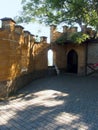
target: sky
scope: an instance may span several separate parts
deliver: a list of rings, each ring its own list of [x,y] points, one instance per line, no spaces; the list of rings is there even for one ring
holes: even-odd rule
[[[0,3],[0,19],[6,17],[8,17],[14,19],[15,16],[18,15],[21,10],[22,5],[21,4],[21,0],[1,0]],[[49,27],[44,26],[46,25],[41,25],[37,23],[31,23],[33,24],[29,23],[31,24],[21,24],[24,28],[24,30],[26,30],[30,32],[32,34],[42,36],[47,36],[48,38],[48,42],[51,42],[49,41],[50,35],[50,31]]]

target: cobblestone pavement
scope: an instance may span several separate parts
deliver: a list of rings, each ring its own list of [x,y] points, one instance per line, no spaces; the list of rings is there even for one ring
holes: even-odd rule
[[[0,102],[0,130],[98,130],[98,82],[97,78],[91,77],[80,77],[73,75],[68,75],[63,75],[57,76],[41,79],[39,79],[34,81],[29,85],[24,88],[17,93],[17,95],[10,99],[9,100]]]

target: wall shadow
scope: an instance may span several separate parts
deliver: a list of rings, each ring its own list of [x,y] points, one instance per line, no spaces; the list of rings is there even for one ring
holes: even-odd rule
[[[51,128],[49,129],[54,130],[58,130],[62,129],[73,130],[78,130],[83,128],[86,130],[97,130],[98,126],[98,109],[97,111],[98,105],[98,83],[96,78],[90,77],[79,77],[75,75],[59,75],[61,76],[57,76],[41,79],[34,81],[29,85],[23,89],[19,91],[16,99],[9,100],[9,102],[13,102],[18,99],[21,104],[25,103],[25,105],[23,106],[18,106],[21,108],[14,107],[16,114],[14,117],[10,118],[6,124],[6,128],[12,128],[12,126],[19,130],[23,129],[23,128],[27,130],[34,130],[32,129],[38,130]],[[4,127],[4,125],[0,125],[0,129]],[[18,97],[19,93],[22,96]]]

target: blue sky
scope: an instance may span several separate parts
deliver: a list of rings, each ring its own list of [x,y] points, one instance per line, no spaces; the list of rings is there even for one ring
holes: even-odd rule
[[[14,16],[18,14],[18,12],[21,8],[21,0],[3,0],[1,1],[0,2],[0,18],[5,17],[9,17],[13,18]]]
[[[1,0],[0,3],[0,19],[5,17],[9,17],[13,19],[16,15],[18,15],[21,9],[21,0]],[[49,40],[49,35],[50,37],[49,31],[49,27],[47,27],[44,25],[40,25],[36,23],[31,23],[33,24],[22,24],[22,25],[24,28],[24,30],[27,30],[31,32],[32,34],[42,36],[47,36],[48,38],[48,42]]]

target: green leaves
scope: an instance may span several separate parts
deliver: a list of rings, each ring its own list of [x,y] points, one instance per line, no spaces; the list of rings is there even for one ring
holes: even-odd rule
[[[74,44],[81,44],[87,40],[88,38],[89,40],[89,35],[86,34],[81,32],[69,33],[65,32],[67,33],[63,33],[62,36],[61,36],[53,43],[57,44],[62,45],[69,43]]]
[[[98,26],[98,1],[96,0],[22,0],[22,10],[20,14],[21,15],[16,18],[22,19],[17,21],[27,22],[31,22],[35,20],[40,21],[38,22],[43,22],[47,24],[53,24],[53,23],[57,24],[64,23],[70,23],[68,24],[78,23],[82,28],[82,24],[90,25],[96,28],[97,30]]]
[[[76,43],[80,44],[84,42],[88,39],[89,39],[89,35],[86,34],[81,32],[76,32],[78,33],[74,33],[71,37],[71,40],[75,43]]]

